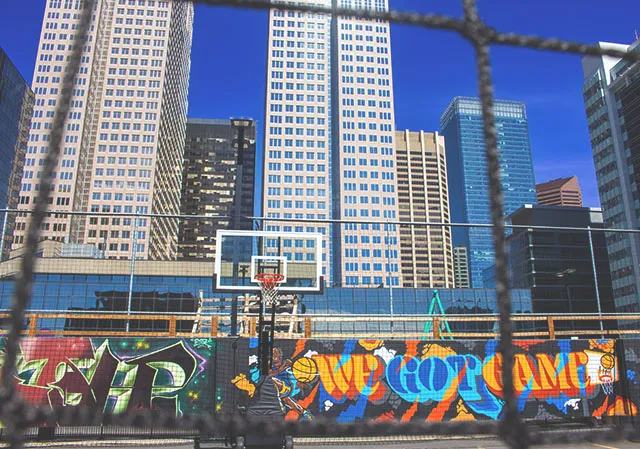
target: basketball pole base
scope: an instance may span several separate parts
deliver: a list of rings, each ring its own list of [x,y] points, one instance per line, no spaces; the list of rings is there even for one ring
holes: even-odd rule
[[[260,284],[261,289],[260,296],[260,308],[258,334],[259,335],[258,350],[258,355],[260,367],[260,374],[263,376],[268,376],[271,370],[273,362],[273,352],[275,335],[276,315],[277,295],[278,283],[285,279],[284,275],[277,273],[259,273],[255,276]],[[271,318],[269,322],[265,321],[264,317],[267,307],[270,303],[271,307]]]

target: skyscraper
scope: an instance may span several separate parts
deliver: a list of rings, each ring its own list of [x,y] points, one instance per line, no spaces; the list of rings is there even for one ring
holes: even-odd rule
[[[555,206],[563,206],[582,207],[582,196],[577,176],[573,176],[566,178],[561,178],[542,183],[536,185],[537,198],[540,205]]]
[[[241,218],[253,215],[254,203],[256,142],[255,121],[246,120],[188,119],[184,159],[183,182],[181,202],[181,215],[230,217],[222,219],[189,219],[180,221],[178,259],[213,259],[215,251],[215,237],[217,229],[252,229],[252,221]],[[239,124],[244,126],[233,126]]]
[[[185,134],[193,16],[192,3],[149,0],[101,0],[96,2],[88,41],[85,47],[63,139],[63,146],[53,185],[52,210],[67,211],[176,214],[179,210],[183,145]],[[41,164],[46,154],[49,134],[66,61],[74,43],[74,32],[82,5],[81,1],[51,0],[46,5],[33,81],[36,100],[23,177],[20,208],[30,208],[37,193]],[[161,259],[174,258],[177,251],[178,220],[140,219],[136,225],[130,217],[90,217],[56,214],[45,223],[42,236],[46,239],[90,243],[99,246],[109,258],[131,258],[131,231],[138,229],[136,248],[137,257]],[[25,238],[26,218],[19,218],[13,243],[21,247]]]
[[[396,131],[396,145],[399,221],[415,222],[450,223],[449,203],[446,167],[445,140],[437,133],[413,132],[407,131]],[[454,284],[453,258],[450,227],[439,227],[401,226],[400,231],[401,270],[403,287],[426,288],[452,288]]]
[[[481,104],[478,98],[455,97],[442,115],[440,123],[441,134],[445,137],[451,218],[453,223],[491,224],[489,185],[486,165],[485,146]],[[529,138],[528,123],[525,106],[522,102],[496,100],[494,107],[498,137],[498,148],[500,156],[501,182],[504,198],[504,214],[508,215],[524,204],[533,204],[537,203],[532,159]],[[468,250],[471,288],[483,288],[483,270],[494,264],[494,252],[493,241],[490,229],[476,228],[456,228],[453,232],[453,246],[465,245]]]
[[[263,205],[264,215],[272,218],[357,220],[379,222],[369,224],[329,224],[268,222],[268,230],[312,230],[324,233],[323,272],[326,280],[335,285],[400,285],[398,232],[394,225],[381,225],[380,221],[397,219],[397,198],[395,172],[393,95],[389,23],[313,13],[291,12],[272,9],[269,18],[268,73],[267,79]],[[341,7],[363,8],[384,11],[388,9],[388,0],[334,0]],[[332,5],[332,0],[287,1],[285,3]],[[296,257],[308,257],[301,252]]]
[[[584,75],[583,94],[602,209],[606,228],[638,229],[640,209],[637,198],[640,178],[640,81],[640,63],[605,56],[601,57],[585,57],[582,62]],[[640,281],[640,238],[637,234],[607,234],[607,243],[616,308],[618,312],[640,312],[640,303],[638,296]],[[640,39],[630,46],[601,42],[599,47],[617,49],[623,51],[640,51]]]
[[[23,170],[35,95],[22,76],[1,47],[0,49],[0,208],[15,209],[18,204]],[[0,259],[5,257],[11,248],[15,224],[15,214],[3,214],[0,217],[2,229],[2,235],[0,245]]]

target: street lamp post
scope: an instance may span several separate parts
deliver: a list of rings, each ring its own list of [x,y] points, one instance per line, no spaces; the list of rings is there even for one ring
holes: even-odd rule
[[[393,273],[391,261],[392,261],[391,257],[390,224],[386,222],[387,250],[388,278],[389,280],[388,285],[389,289],[390,309],[390,331],[392,335],[394,332],[394,320],[393,287]]]
[[[571,297],[570,292],[569,277],[576,273],[576,269],[569,268],[557,273],[556,272],[556,277],[563,281],[565,285],[567,298],[569,307],[569,313],[573,315],[573,310]],[[574,321],[570,319],[572,331],[574,328]]]
[[[231,222],[231,230],[248,229],[243,222],[242,211],[243,180],[244,176],[243,170],[244,160],[245,138],[245,129],[251,126],[252,120],[231,118],[231,124],[237,131],[236,177],[235,182],[233,208]],[[241,269],[244,286],[244,279],[246,275],[246,268],[238,268],[239,264],[238,259],[240,248],[232,248],[233,270],[232,276],[234,284],[238,285],[238,270]],[[238,308],[238,302],[237,295],[232,295],[231,324],[231,336],[237,336]]]
[[[245,130],[251,126],[253,120],[245,119],[236,119],[232,118],[231,121],[232,126],[237,130],[237,145],[236,168],[236,174],[234,198],[234,207],[232,221],[232,229],[246,229],[245,225],[240,223],[243,219],[242,214],[242,202],[244,170],[245,148]]]
[[[593,272],[596,301],[598,314],[600,319],[599,322],[600,331],[602,332],[602,337],[604,340],[604,329],[602,317],[602,309],[600,299],[598,276],[595,254],[593,245],[593,241],[591,228],[592,227],[588,226],[588,234],[592,267]]]

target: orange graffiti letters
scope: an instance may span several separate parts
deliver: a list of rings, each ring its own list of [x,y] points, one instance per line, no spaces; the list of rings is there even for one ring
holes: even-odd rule
[[[370,400],[374,401],[383,397],[386,390],[379,380],[384,372],[385,365],[380,362],[376,356],[369,354],[354,354],[341,364],[342,355],[316,355],[312,358],[317,364],[323,386],[327,393],[337,400],[345,398],[353,399],[360,394],[368,394]]]

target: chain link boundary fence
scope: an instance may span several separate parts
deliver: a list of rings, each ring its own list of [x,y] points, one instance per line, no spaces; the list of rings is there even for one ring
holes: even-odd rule
[[[609,429],[598,431],[580,431],[548,434],[532,432],[518,415],[513,383],[513,324],[510,317],[511,303],[508,281],[503,212],[503,197],[501,189],[490,55],[490,46],[494,44],[585,55],[610,56],[640,61],[640,53],[628,53],[575,42],[498,32],[480,19],[475,0],[463,0],[463,18],[393,11],[383,12],[339,8],[335,0],[332,7],[278,3],[277,9],[347,16],[453,31],[467,39],[474,48],[478,75],[478,89],[482,104],[488,174],[491,200],[492,232],[495,250],[496,284],[500,321],[499,351],[503,359],[502,377],[504,388],[505,411],[504,420],[497,422],[428,423],[368,422],[341,424],[319,420],[311,422],[281,422],[248,420],[240,417],[216,418],[205,416],[180,418],[154,411],[140,411],[118,415],[105,414],[100,410],[83,407],[38,408],[27,405],[17,393],[13,382],[19,341],[24,321],[25,312],[30,300],[35,259],[41,226],[46,217],[53,172],[56,166],[73,90],[92,16],[95,0],[84,0],[75,39],[75,44],[68,61],[50,136],[48,153],[43,167],[39,193],[32,213],[27,236],[26,249],[16,281],[9,331],[6,336],[6,352],[2,372],[2,388],[0,392],[0,417],[12,448],[21,448],[24,428],[42,423],[76,425],[114,425],[156,428],[193,429],[205,434],[241,434],[249,430],[267,435],[275,434],[336,436],[449,435],[499,435],[512,448],[525,448],[533,444],[615,440],[628,438],[637,433],[633,428]],[[231,6],[266,10],[276,5],[268,0],[198,0],[194,2],[212,6]]]

